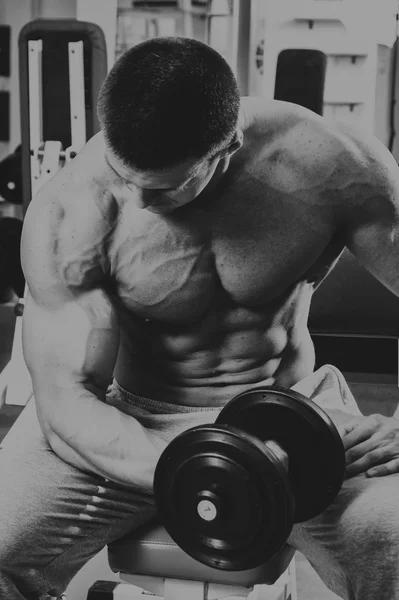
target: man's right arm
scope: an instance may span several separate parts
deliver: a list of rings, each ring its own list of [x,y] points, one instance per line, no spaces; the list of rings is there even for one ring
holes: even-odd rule
[[[44,434],[53,451],[66,462],[80,469],[128,486],[138,486],[152,491],[153,477],[156,464],[165,444],[131,417],[104,402],[107,387],[111,380],[119,345],[119,334],[117,314],[110,298],[98,281],[94,281],[93,274],[99,279],[98,271],[93,269],[94,259],[81,262],[80,282],[70,287],[65,280],[65,262],[62,257],[66,249],[68,257],[75,255],[79,264],[79,242],[64,236],[65,223],[60,223],[58,217],[43,210],[43,204],[34,202],[26,215],[22,244],[22,260],[29,291],[23,317],[23,344],[25,360],[31,374],[39,421]]]

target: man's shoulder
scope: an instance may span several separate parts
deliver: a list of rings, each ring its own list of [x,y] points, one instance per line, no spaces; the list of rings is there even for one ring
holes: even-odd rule
[[[112,192],[112,184],[109,173],[101,163],[101,154],[93,144],[88,144],[77,157],[62,169],[52,180],[45,184],[31,202],[25,218],[22,243],[22,257],[25,269],[32,273],[36,271],[39,256],[47,256],[46,264],[49,272],[56,273],[68,283],[83,283],[83,279],[101,276],[101,272],[106,271],[107,255],[107,246],[110,237],[114,231],[118,216],[118,207]]]
[[[371,133],[356,125],[326,119],[300,106],[280,101],[267,101],[256,106],[253,132],[248,145],[255,150],[244,155],[251,162],[256,173],[256,181],[263,179],[266,189],[274,190],[294,210],[301,214],[312,212],[312,219],[320,218],[325,222],[335,223],[336,227],[348,227],[367,219],[373,222],[386,218],[392,222],[399,220],[399,172],[397,162],[386,146]]]
[[[397,179],[397,164],[391,153],[375,136],[358,126],[343,122],[329,120],[302,107],[286,102],[272,101],[266,104],[260,122],[264,124],[263,140],[263,151],[269,165],[273,165],[282,175],[284,181],[296,185],[300,183],[317,184],[318,188],[324,191],[352,190],[358,186],[365,185],[377,189],[385,184],[393,175]],[[273,124],[268,127],[267,120]]]
[[[327,119],[302,106],[289,102],[250,97],[242,98],[243,121],[250,137],[262,142],[261,147],[270,152],[284,150],[287,157],[292,155],[303,161],[305,165],[317,166],[319,161],[334,159],[346,159],[351,158],[355,161],[362,158],[362,153],[370,152],[379,142],[374,136],[366,134],[361,128],[339,121]]]
[[[361,131],[350,127],[343,123],[326,119],[303,107],[285,102],[277,102],[274,106],[275,134],[272,139],[272,143],[276,148],[281,149],[286,157],[311,172],[316,172],[320,168],[325,172],[326,162],[331,165],[341,161],[346,165],[348,159],[355,162],[361,159],[362,136]]]
[[[48,228],[52,219],[55,224],[62,221],[76,226],[76,234],[96,235],[102,227],[107,228],[116,217],[116,202],[112,192],[113,186],[112,176],[106,163],[101,143],[96,136],[89,141],[76,158],[59,171],[51,180],[44,185],[33,199],[29,207],[29,212],[38,216],[38,224]]]

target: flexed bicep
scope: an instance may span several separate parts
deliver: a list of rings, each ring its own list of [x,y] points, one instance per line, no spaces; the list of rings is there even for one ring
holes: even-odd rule
[[[33,201],[26,215],[22,239],[21,257],[29,292],[26,303],[23,321],[23,346],[26,363],[31,374],[36,401],[41,417],[51,425],[77,394],[90,391],[100,400],[104,399],[107,386],[111,381],[119,344],[119,331],[117,313],[106,287],[106,276],[102,267],[102,247],[100,241],[106,234],[107,223],[91,221],[85,230],[68,224],[70,220],[77,222],[76,215],[69,216],[63,207],[45,197]]]
[[[23,344],[25,359],[32,376],[34,388],[41,389],[51,386],[64,390],[80,385],[93,392],[98,398],[103,399],[107,387],[111,380],[119,343],[119,331],[116,312],[106,292],[99,288],[79,295],[73,299],[61,301],[58,307],[51,309],[43,305],[36,299],[28,295],[24,313],[23,328]]]

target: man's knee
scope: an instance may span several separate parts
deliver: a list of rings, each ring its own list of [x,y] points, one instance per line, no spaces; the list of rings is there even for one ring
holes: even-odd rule
[[[0,528],[0,539],[3,541],[0,545],[0,576],[6,574],[9,576],[13,573],[17,573],[20,568],[20,562],[19,557],[21,553],[18,542],[9,535],[1,537],[2,532]]]
[[[21,550],[18,544],[9,545],[5,544],[0,544],[0,598],[9,598],[11,599],[25,597],[27,598],[40,597],[47,592],[48,586],[41,570],[34,566],[34,563],[28,564],[23,560],[20,559]]]
[[[399,552],[399,475],[394,475],[374,479],[364,478],[355,498],[347,505],[338,526],[346,538],[349,550],[356,551],[356,556],[363,556],[365,561],[369,557],[377,555],[382,551],[385,558],[389,559],[391,549],[393,553],[396,549],[396,563]],[[354,484],[359,486],[359,478],[354,478]],[[345,487],[350,482],[346,482]]]

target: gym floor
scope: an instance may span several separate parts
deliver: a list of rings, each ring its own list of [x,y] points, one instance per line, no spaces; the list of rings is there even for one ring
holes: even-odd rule
[[[361,399],[359,406],[364,415],[376,412],[388,415],[392,415],[398,403],[398,390],[394,377],[386,378],[369,376],[363,378],[358,374],[346,374],[348,381],[356,381],[356,383],[349,383],[356,399]],[[111,572],[108,566],[106,550],[104,550],[86,565],[71,583],[67,591],[67,600],[86,600],[88,588],[98,579],[107,580],[118,580],[117,576]],[[298,600],[337,600],[338,597],[327,589],[304,557],[297,552],[296,560],[298,595]],[[12,345],[14,322],[12,305],[0,305],[0,371],[4,368],[10,357]],[[21,412],[21,407],[6,406],[1,410],[0,419],[0,442]]]

